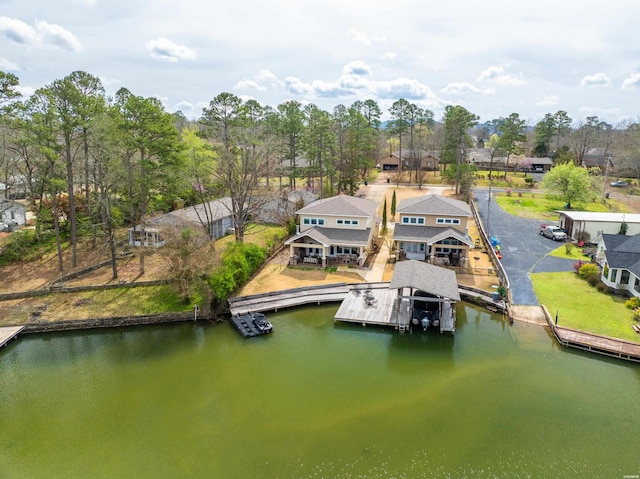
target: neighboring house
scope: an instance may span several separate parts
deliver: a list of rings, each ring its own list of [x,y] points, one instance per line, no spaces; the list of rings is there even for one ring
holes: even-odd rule
[[[606,157],[610,158],[610,154],[608,154],[606,149],[602,148],[590,148],[584,155],[582,159],[582,166],[589,168],[592,167],[600,167],[603,172],[606,167]]]
[[[634,235],[640,233],[640,214],[596,212],[570,211],[558,211],[559,215],[559,226],[565,230],[569,238],[576,239],[579,232],[588,232],[592,241],[600,234],[620,234],[623,223],[626,224],[626,235]]]
[[[464,265],[468,260],[468,249],[474,245],[468,234],[468,222],[472,215],[470,208],[465,202],[439,195],[427,195],[401,201],[396,211],[398,218],[395,224],[393,240],[398,256],[438,264]]]
[[[491,159],[491,150],[488,148],[480,148],[472,150],[469,154],[469,162],[475,165],[478,169],[511,170],[515,169],[524,171],[545,172],[549,171],[553,166],[553,160],[549,158],[538,158],[515,155],[510,155],[508,167],[506,162],[507,158],[503,156],[497,156]]]
[[[286,196],[268,201],[261,207],[257,218],[262,222],[268,224],[281,224],[289,218],[294,216],[297,208],[301,206],[305,206],[318,198],[317,194],[313,193],[307,189],[289,192]]]
[[[602,234],[597,239],[598,247],[596,257],[602,267],[602,274],[601,278],[604,284],[620,292],[625,292],[634,296],[640,297],[640,234],[629,236],[617,234]]]
[[[226,197],[217,200],[213,200],[205,204],[201,204],[173,211],[147,220],[143,232],[140,224],[128,230],[130,246],[148,246],[157,247],[165,245],[165,241],[161,234],[164,227],[189,227],[202,230],[203,224],[207,226],[207,231],[210,238],[219,238],[229,233],[232,229],[234,224],[232,214],[231,198]]]
[[[380,170],[387,171],[397,171],[401,158],[402,160],[402,170],[415,170],[417,165],[419,170],[437,171],[439,168],[439,158],[436,153],[420,149],[407,149],[403,148],[402,153],[398,150],[392,152],[390,156],[383,159],[377,165]]]
[[[342,263],[363,265],[372,246],[373,240],[377,234],[378,225],[376,220],[377,202],[345,195],[317,200],[296,211],[299,227],[299,232],[284,243],[290,247],[290,264],[314,264],[325,266],[330,263]]]
[[[11,229],[17,226],[24,226],[27,222],[25,205],[10,200],[0,199],[0,222],[6,224],[8,229]]]

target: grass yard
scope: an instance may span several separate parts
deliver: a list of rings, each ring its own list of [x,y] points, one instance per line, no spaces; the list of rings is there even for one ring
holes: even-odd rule
[[[558,325],[578,330],[640,343],[640,336],[632,329],[632,325],[637,323],[632,319],[632,313],[624,304],[626,298],[619,296],[613,296],[599,291],[572,272],[562,272],[558,273],[536,273],[531,275],[535,292],[540,303],[545,305],[553,317],[558,311]]]
[[[501,193],[494,195],[496,201],[505,211],[512,215],[521,217],[539,219],[542,221],[551,221],[556,222],[558,217],[557,210],[566,210],[564,201],[551,199],[540,193],[522,193],[522,197],[517,193],[512,192],[510,196],[505,193]],[[572,210],[578,211],[595,212],[632,212],[631,208],[620,202],[612,200],[608,200],[607,204],[600,202],[592,202],[576,203],[572,205]]]
[[[553,250],[548,254],[551,256],[568,259],[572,259],[577,261],[580,260],[584,262],[590,262],[591,260],[589,257],[582,254],[582,248],[576,246],[570,243],[566,243],[561,246]],[[569,251],[566,250],[569,249]]]

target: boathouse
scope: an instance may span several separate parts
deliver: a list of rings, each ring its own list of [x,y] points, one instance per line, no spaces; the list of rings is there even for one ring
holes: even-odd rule
[[[361,323],[364,327],[369,324],[387,326],[391,326],[399,330],[436,328],[442,333],[448,332],[454,333],[456,324],[456,303],[461,300],[455,273],[448,269],[415,260],[407,260],[396,264],[391,283],[387,286],[374,287],[370,286],[363,288],[357,285],[353,286],[342,303],[334,317],[334,321]]]

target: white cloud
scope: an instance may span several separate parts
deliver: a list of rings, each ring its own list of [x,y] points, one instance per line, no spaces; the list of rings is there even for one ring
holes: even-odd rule
[[[397,56],[397,53],[389,51],[387,51],[381,56],[382,60],[392,63],[396,60]]]
[[[44,21],[37,21],[34,26],[29,25],[21,20],[7,17],[0,17],[0,32],[4,33],[8,38],[16,42],[34,47],[52,46],[75,52],[81,51],[82,45],[75,35],[61,26],[56,24],[51,24]]]
[[[23,86],[18,85],[15,89],[18,92],[24,97],[29,97],[35,93],[36,89],[31,87]]]
[[[277,76],[273,74],[273,73],[266,69],[261,69],[254,77],[254,78],[257,82],[268,81],[277,81]]]
[[[97,0],[74,0],[74,3],[79,4],[79,5],[91,8],[93,8],[97,6]]]
[[[311,84],[302,82],[299,78],[295,77],[286,77],[284,80],[285,88],[288,92],[299,95],[311,95],[314,93],[314,89]]]
[[[82,50],[82,46],[77,37],[61,26],[54,24],[50,24],[44,21],[38,21],[36,24],[36,30],[42,43],[54,45],[67,50],[75,52],[79,52]]]
[[[155,40],[151,40],[147,42],[147,47],[152,57],[157,60],[171,63],[175,63],[181,60],[188,60],[195,59],[197,56],[196,51],[185,46],[179,45],[165,38],[161,37]]]
[[[637,88],[640,84],[640,73],[633,73],[630,77],[625,79],[621,87],[624,90],[631,90]]]
[[[584,77],[581,81],[580,85],[583,87],[602,87],[609,86],[611,82],[607,76],[603,73],[597,73],[593,75],[588,75]]]
[[[392,99],[404,98],[408,100],[414,100],[432,98],[437,98],[430,89],[430,88],[416,80],[405,78],[399,78],[394,80],[377,82],[371,85],[376,94],[381,98]]]
[[[491,66],[481,73],[478,78],[478,82],[489,82],[504,86],[525,86],[527,82],[521,79],[504,73],[505,69],[503,65],[497,65],[495,66]]]
[[[441,90],[443,93],[452,94],[478,93],[493,93],[493,90],[487,89],[488,90],[483,90],[469,83],[463,82],[454,82],[448,84],[445,88]]]
[[[266,89],[267,88],[261,85],[257,82],[253,80],[243,80],[238,82],[234,85],[234,89],[241,90],[256,90],[265,91]]]
[[[364,61],[356,60],[358,61],[353,61],[349,63],[343,67],[343,74],[346,75],[370,76],[372,73],[371,68]]]
[[[101,76],[100,79],[101,82],[104,87],[114,86],[115,85],[119,85],[122,83],[121,80],[114,78],[105,77]]]
[[[349,37],[357,43],[361,44],[365,46],[371,46],[372,43],[368,36],[363,32],[354,28],[350,28],[347,33]]]
[[[0,57],[0,70],[9,71],[19,71],[21,70],[19,66],[15,63],[11,61],[4,58]]]
[[[536,105],[541,106],[555,106],[559,104],[559,97],[555,95],[547,95],[537,102]]]

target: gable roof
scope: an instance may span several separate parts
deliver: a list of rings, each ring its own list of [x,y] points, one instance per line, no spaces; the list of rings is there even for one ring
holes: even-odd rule
[[[402,241],[425,242],[429,244],[435,243],[444,239],[453,238],[466,245],[473,246],[473,241],[459,231],[454,228],[448,227],[407,225],[401,224],[396,224],[394,230],[393,241]]]
[[[398,289],[406,287],[414,288],[427,293],[457,301],[461,300],[460,296],[455,272],[450,270],[419,261],[415,260],[408,260],[396,263],[393,276],[390,285],[390,289]]]
[[[609,234],[602,234],[602,238],[605,246],[605,254],[606,260],[610,268],[627,269],[635,275],[640,277],[640,233],[632,236]]]
[[[147,220],[144,228],[149,231],[155,231],[164,226],[181,226],[187,224],[192,224],[201,228],[202,224],[198,216],[199,214],[203,221],[207,220],[204,204],[198,204],[159,215]],[[223,218],[231,216],[232,206],[230,197],[224,197],[219,199],[213,200],[207,203],[211,216],[209,219],[212,223]],[[138,225],[132,229],[140,229],[142,225]]]
[[[297,234],[285,242],[286,245],[296,242],[303,237],[308,237],[325,246],[337,245],[348,246],[367,246],[371,228],[359,230],[336,228],[314,227]]]
[[[297,211],[296,214],[302,215],[315,214],[329,215],[352,216],[370,217],[375,216],[378,206],[376,202],[364,199],[346,195],[339,195],[314,201]]]
[[[432,157],[438,159],[434,152],[429,152],[422,149],[418,149],[402,148],[402,150],[397,150],[392,152],[392,156],[398,158],[402,156],[403,159],[420,159],[428,157]]]
[[[472,215],[470,207],[465,202],[451,198],[439,195],[431,194],[419,197],[405,199],[401,201],[396,210],[397,213],[410,214],[433,215],[458,216],[464,216],[471,217]]]

